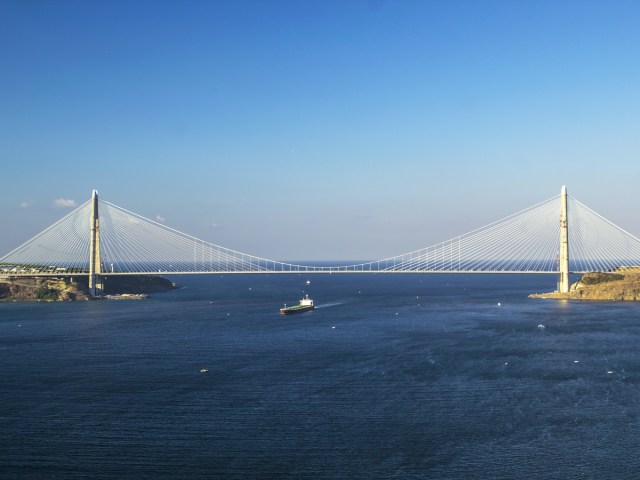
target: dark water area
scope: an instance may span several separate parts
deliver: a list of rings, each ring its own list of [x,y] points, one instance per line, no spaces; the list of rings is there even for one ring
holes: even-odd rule
[[[613,479],[639,478],[640,462],[640,304],[568,302],[526,299],[528,293],[553,290],[557,278],[544,275],[246,275],[170,277],[186,288],[157,295],[146,301],[107,301],[72,303],[0,303],[0,479],[198,479],[213,478],[360,479],[383,478],[455,479],[574,478]],[[316,302],[316,310],[290,317],[277,314],[283,303],[293,304],[307,291]]]

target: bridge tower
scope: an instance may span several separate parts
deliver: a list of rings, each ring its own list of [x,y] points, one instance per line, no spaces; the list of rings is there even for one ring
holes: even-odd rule
[[[561,192],[560,226],[560,241],[559,264],[559,287],[558,289],[560,293],[569,293],[569,256],[568,233],[567,200],[567,191],[566,186],[563,186]]]
[[[103,285],[100,276],[102,272],[100,256],[100,232],[99,223],[98,200],[98,193],[94,188],[92,195],[92,201],[90,223],[90,247],[89,270],[89,290],[92,295],[96,296],[102,293]]]

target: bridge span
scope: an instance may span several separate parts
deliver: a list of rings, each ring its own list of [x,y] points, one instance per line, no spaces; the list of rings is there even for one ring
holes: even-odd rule
[[[121,275],[262,274],[337,274],[350,273],[389,274],[432,273],[470,274],[482,273],[503,274],[559,274],[559,291],[569,291],[569,273],[610,270],[622,265],[640,265],[640,240],[568,195],[564,186],[560,194],[494,222],[445,241],[403,254],[364,263],[331,266],[303,265],[258,257],[220,246],[197,238],[136,214],[99,198],[95,190],[89,200],[40,233],[0,258],[0,276],[88,276],[94,294],[100,291],[102,277]]]

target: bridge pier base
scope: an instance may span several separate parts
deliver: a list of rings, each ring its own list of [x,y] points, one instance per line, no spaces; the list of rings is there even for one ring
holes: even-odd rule
[[[93,275],[93,277],[90,276],[89,281],[89,288],[91,296],[101,296],[104,292],[104,281],[102,276],[98,275]]]

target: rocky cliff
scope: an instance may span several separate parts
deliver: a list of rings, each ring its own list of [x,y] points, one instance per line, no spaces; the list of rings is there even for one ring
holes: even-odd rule
[[[611,272],[597,272],[587,273],[577,282],[571,285],[569,293],[563,294],[556,292],[529,295],[530,298],[545,298],[568,299],[614,301],[640,301],[640,267],[620,267]]]
[[[0,301],[68,301],[89,300],[95,298],[90,295],[86,277],[76,277],[73,282],[68,278],[43,277],[39,278],[25,278],[14,277],[10,278],[0,278]],[[108,277],[104,282],[104,295],[143,294],[167,291],[177,288],[172,282],[162,277],[138,275],[118,276]]]
[[[90,297],[87,290],[77,284],[61,278],[22,278],[0,279],[0,300],[7,301],[17,300],[22,301],[65,301],[88,300]]]

